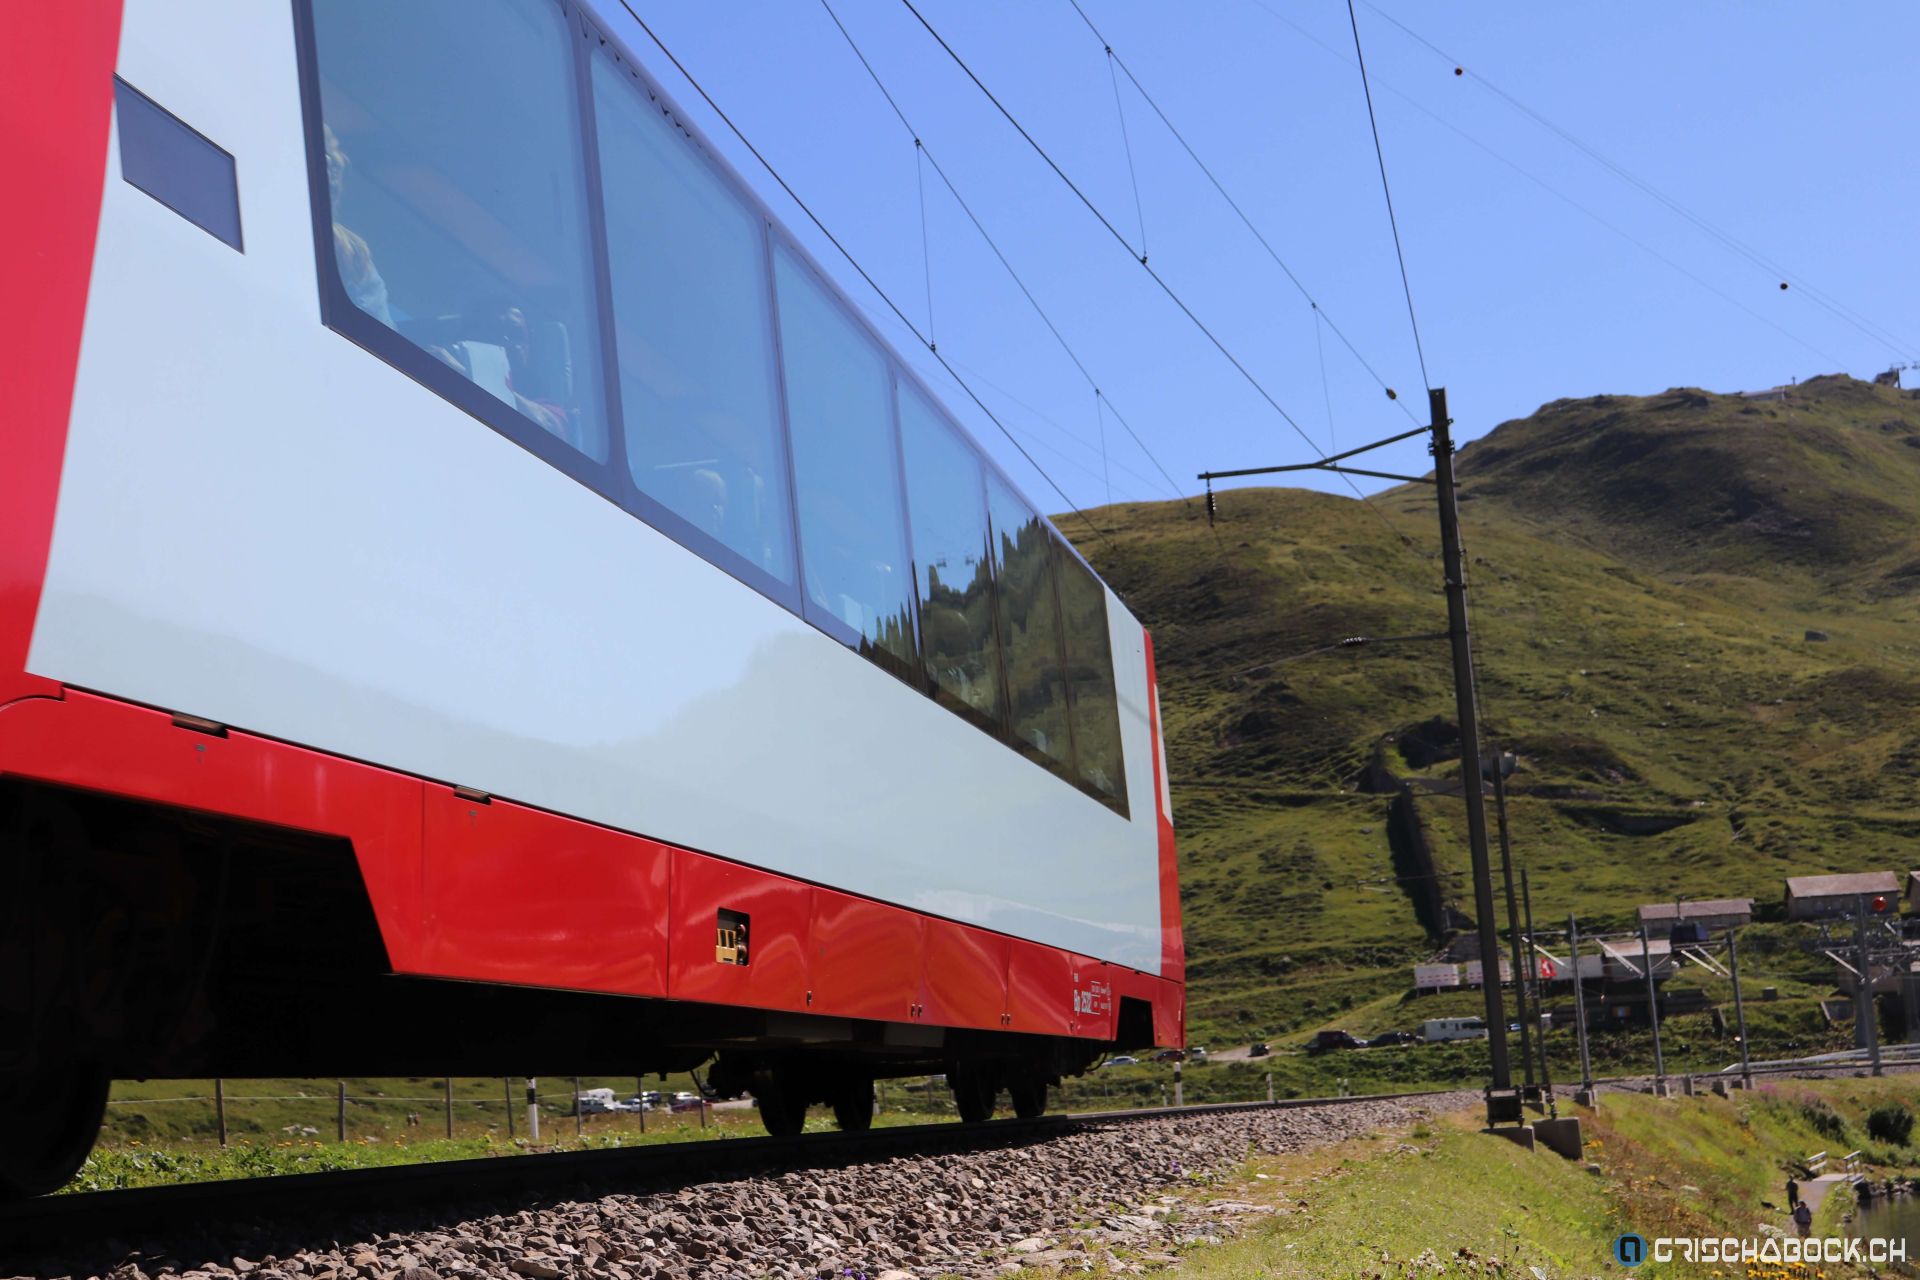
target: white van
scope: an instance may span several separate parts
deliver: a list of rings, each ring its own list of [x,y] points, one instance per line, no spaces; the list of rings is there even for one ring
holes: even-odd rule
[[[1426,1020],[1421,1026],[1421,1037],[1428,1043],[1464,1039],[1485,1038],[1488,1034],[1487,1025],[1483,1017],[1459,1017]]]

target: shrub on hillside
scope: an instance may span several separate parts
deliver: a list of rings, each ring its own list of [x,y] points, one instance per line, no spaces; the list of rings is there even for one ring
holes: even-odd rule
[[[1908,1145],[1914,1123],[1914,1114],[1902,1103],[1889,1103],[1874,1109],[1867,1118],[1867,1131],[1873,1139],[1902,1146]]]
[[[1804,1120],[1825,1139],[1836,1142],[1844,1137],[1845,1121],[1828,1101],[1817,1096],[1807,1096],[1801,1101],[1799,1109]]]

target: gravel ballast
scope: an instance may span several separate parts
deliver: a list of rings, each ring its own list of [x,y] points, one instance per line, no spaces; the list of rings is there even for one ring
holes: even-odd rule
[[[102,1275],[122,1280],[456,1280],[750,1280],[848,1276],[895,1280],[951,1274],[985,1278],[1048,1262],[1075,1270],[1096,1260],[1119,1272],[1167,1261],[1182,1242],[1217,1237],[1236,1218],[1233,1204],[1170,1216],[1174,1192],[1231,1172],[1251,1153],[1276,1154],[1329,1145],[1364,1132],[1402,1128],[1418,1118],[1472,1103],[1475,1095],[1453,1094],[1333,1105],[1153,1118],[1091,1127],[1029,1144],[975,1152],[893,1157],[839,1167],[791,1171],[636,1194],[614,1193],[505,1211],[440,1209],[435,1224],[363,1214],[306,1234],[283,1224],[269,1229],[200,1224],[193,1239],[115,1250],[69,1264],[46,1258],[28,1276]]]

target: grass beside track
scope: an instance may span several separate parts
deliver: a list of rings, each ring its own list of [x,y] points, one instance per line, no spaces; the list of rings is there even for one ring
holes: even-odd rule
[[[1865,1118],[1877,1105],[1913,1102],[1913,1082],[1897,1078],[1773,1082],[1743,1096],[1660,1099],[1638,1094],[1608,1094],[1597,1112],[1582,1112],[1588,1138],[1584,1161],[1567,1161],[1542,1149],[1533,1153],[1479,1132],[1471,1109],[1396,1133],[1368,1133],[1334,1148],[1250,1161],[1237,1178],[1195,1194],[1196,1200],[1240,1200],[1271,1211],[1247,1217],[1246,1230],[1219,1243],[1190,1245],[1178,1269],[1184,1280],[1294,1280],[1338,1275],[1387,1280],[1448,1276],[1559,1277],[1623,1274],[1608,1252],[1616,1235],[1755,1237],[1764,1227],[1791,1231],[1782,1194],[1786,1165],[1815,1151],[1862,1151],[1874,1180],[1920,1172],[1920,1148],[1872,1141]],[[1649,1265],[1634,1274],[1700,1278],[1763,1276],[1771,1280],[1834,1280],[1861,1273],[1833,1265],[1821,1268]],[[1816,1217],[1815,1234],[1848,1235],[1851,1196],[1836,1190]]]

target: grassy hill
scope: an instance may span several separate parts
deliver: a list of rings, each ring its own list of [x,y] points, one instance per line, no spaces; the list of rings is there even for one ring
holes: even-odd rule
[[[1484,719],[1492,741],[1518,755],[1510,802],[1516,858],[1531,871],[1536,918],[1561,923],[1576,908],[1586,926],[1626,926],[1637,903],[1682,895],[1743,895],[1777,908],[1786,874],[1913,866],[1920,808],[1920,397],[1838,376],[1802,383],[1776,403],[1690,390],[1556,402],[1463,448],[1458,459]],[[1416,782],[1418,816],[1434,850],[1442,899],[1471,914],[1463,804],[1444,790],[1460,768],[1446,644],[1377,645],[1297,657],[1347,635],[1406,636],[1445,629],[1432,490],[1408,485],[1366,503],[1302,490],[1225,491],[1212,529],[1200,504],[1120,504],[1090,512],[1106,540],[1080,533],[1080,547],[1154,632],[1182,854],[1195,1037],[1223,1040],[1301,1031],[1389,1008],[1437,941],[1420,882],[1391,845],[1382,771]],[[1807,985],[1820,977],[1788,946],[1756,978]]]

